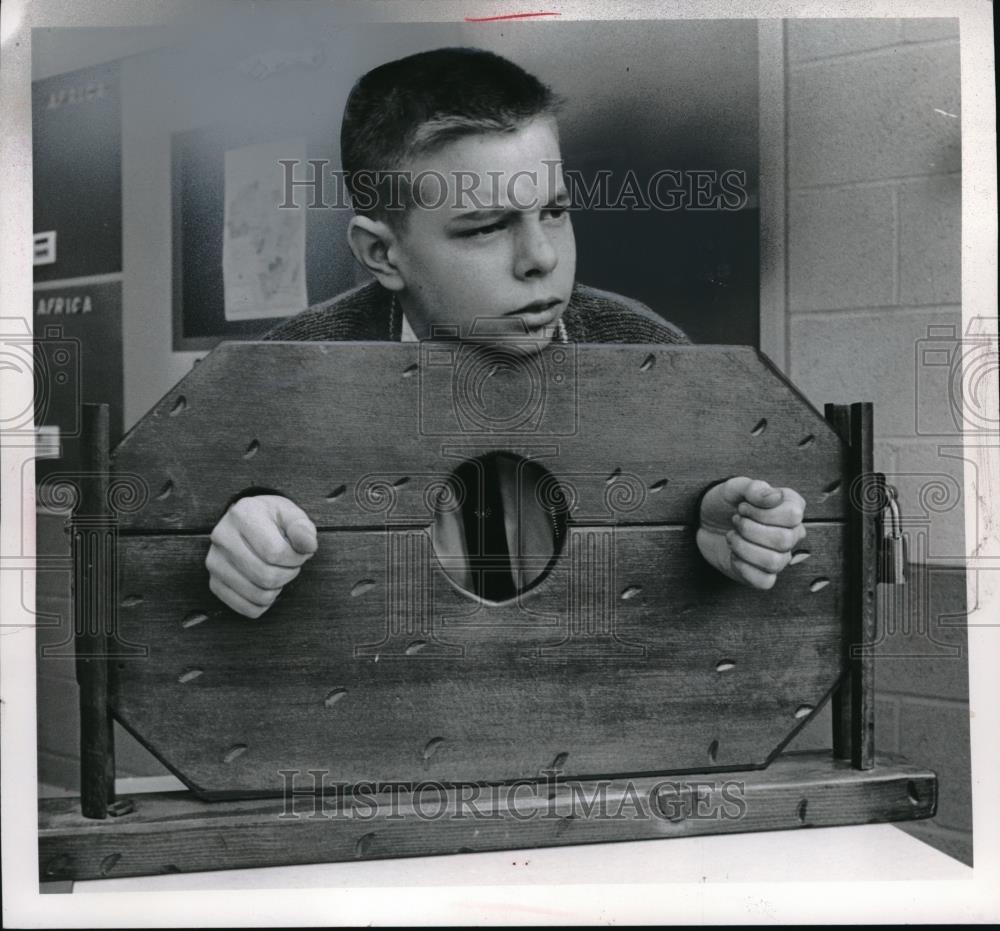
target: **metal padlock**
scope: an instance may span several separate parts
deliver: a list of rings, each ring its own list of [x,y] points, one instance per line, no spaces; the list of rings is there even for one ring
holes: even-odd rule
[[[888,484],[885,488],[886,496],[886,504],[882,511],[881,522],[882,530],[880,542],[880,550],[878,583],[897,585],[905,585],[906,559],[906,540],[903,534],[901,516],[896,488]]]

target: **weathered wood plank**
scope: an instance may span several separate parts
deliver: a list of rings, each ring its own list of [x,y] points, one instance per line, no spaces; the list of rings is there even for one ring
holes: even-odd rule
[[[881,754],[874,769],[859,772],[824,751],[780,756],[767,769],[718,775],[665,778],[658,776],[591,782],[523,784],[517,788],[464,786],[446,789],[429,784],[369,792],[350,801],[324,785],[324,795],[237,802],[200,802],[189,793],[130,796],[135,811],[120,818],[97,823],[80,817],[76,799],[45,799],[40,806],[39,874],[42,881],[78,880],[374,858],[388,858],[505,849],[908,820],[931,817],[936,811],[937,786],[934,773]]]
[[[690,523],[698,496],[709,484],[735,474],[750,474],[802,492],[811,519],[844,519],[841,442],[832,428],[749,347],[577,346],[549,348],[527,367],[499,364],[494,353],[475,363],[447,344],[238,343],[220,346],[176,386],[123,440],[113,454],[116,469],[140,478],[146,500],[121,511],[122,530],[211,530],[232,497],[251,488],[269,488],[293,498],[321,527],[367,526],[385,519],[426,519],[430,489],[464,459],[498,447],[538,459],[556,478],[576,488],[582,513],[623,523]],[[605,480],[618,470],[622,473],[610,487]]]
[[[572,528],[566,551],[542,582],[513,601],[493,606],[456,589],[435,562],[431,572],[387,571],[387,539],[403,534],[426,541],[426,530],[321,532],[319,550],[267,614],[254,622],[229,611],[208,592],[204,560],[208,539],[178,535],[130,536],[122,541],[121,637],[148,646],[149,656],[115,663],[112,704],[118,718],[204,794],[272,792],[281,787],[280,769],[324,769],[343,782],[428,777],[446,782],[533,778],[556,759],[572,775],[740,769],[762,764],[824,699],[843,671],[843,524],[813,524],[806,544],[810,558],[787,568],[771,592],[754,591],[724,578],[703,562],[686,527]],[[611,558],[576,562],[564,557],[597,534]]]

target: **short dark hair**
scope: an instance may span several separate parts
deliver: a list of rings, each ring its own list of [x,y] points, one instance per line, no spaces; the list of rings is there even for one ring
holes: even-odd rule
[[[545,84],[514,63],[494,53],[475,48],[449,47],[414,54],[382,65],[363,75],[355,84],[348,97],[341,128],[341,160],[347,186],[357,213],[387,218],[388,197],[382,197],[381,185],[375,185],[379,196],[371,197],[371,175],[399,170],[410,159],[468,134],[513,132],[537,116],[555,116],[562,100]],[[357,184],[361,171],[369,175],[367,196],[360,199]]]

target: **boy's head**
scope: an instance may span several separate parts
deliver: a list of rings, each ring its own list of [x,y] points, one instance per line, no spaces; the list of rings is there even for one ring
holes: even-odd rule
[[[446,48],[414,55],[378,67],[358,80],[348,99],[341,132],[342,161],[356,213],[348,234],[355,256],[386,287],[395,292],[418,336],[430,336],[432,324],[458,324],[463,337],[469,337],[474,321],[488,319],[490,333],[537,338],[548,334],[568,302],[575,274],[575,250],[555,119],[558,101],[550,89],[515,64],[489,52],[463,48]]]

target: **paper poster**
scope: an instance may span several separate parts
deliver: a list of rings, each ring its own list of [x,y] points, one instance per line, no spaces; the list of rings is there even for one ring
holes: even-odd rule
[[[278,159],[306,159],[305,139],[298,138],[278,142],[245,146],[225,152],[225,201],[223,254],[224,306],[225,318],[230,321],[259,319],[291,315],[308,306],[305,263],[305,206],[282,208],[284,171]]]

